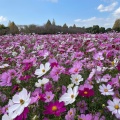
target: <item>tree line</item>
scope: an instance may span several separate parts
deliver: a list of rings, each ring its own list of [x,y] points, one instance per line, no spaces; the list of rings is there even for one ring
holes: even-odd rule
[[[120,19],[117,19],[114,24],[113,27],[114,28],[109,28],[105,29],[104,27],[100,27],[99,25],[94,25],[91,27],[86,27],[88,28],[82,27],[78,27],[74,24],[73,26],[67,27],[69,26],[65,23],[63,26],[57,25],[56,24],[54,18],[52,22],[49,19],[45,24],[41,26],[33,24],[29,25],[17,25],[13,22],[9,22],[8,26],[6,27],[2,24],[0,24],[0,35],[10,34],[14,34],[13,35],[21,33],[26,34],[34,33],[37,34],[57,34],[61,33],[64,34],[68,33],[72,34],[79,33],[94,33],[92,34],[98,33],[102,33],[109,32],[114,30],[119,32],[120,30]]]

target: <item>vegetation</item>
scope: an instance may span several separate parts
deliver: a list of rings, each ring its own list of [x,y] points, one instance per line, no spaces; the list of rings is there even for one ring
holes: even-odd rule
[[[114,28],[109,28],[105,29],[104,27],[100,27],[99,25],[94,25],[90,27],[84,28],[86,27],[78,27],[74,24],[73,26],[69,26],[65,23],[62,25],[64,26],[56,25],[54,18],[52,22],[49,20],[43,25],[41,26],[33,24],[27,25],[17,25],[13,22],[9,22],[8,26],[6,27],[2,24],[0,24],[0,35],[11,34],[17,34],[21,33],[26,34],[32,33],[39,34],[56,34],[60,33],[64,34],[68,33],[72,34],[81,33],[93,33],[91,34],[102,33],[109,32],[115,30],[113,31],[118,31],[119,33],[120,29],[120,19],[117,19],[114,24],[113,27]]]

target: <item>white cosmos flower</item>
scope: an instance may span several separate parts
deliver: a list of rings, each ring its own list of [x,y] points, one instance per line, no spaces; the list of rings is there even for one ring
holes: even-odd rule
[[[23,112],[25,107],[27,107],[30,103],[31,99],[30,98],[30,93],[28,94],[26,89],[24,87],[23,90],[17,94],[14,95],[12,99],[13,104],[12,105],[8,107],[8,113],[11,117],[13,120],[15,118]]]
[[[49,79],[45,78],[41,79],[43,80],[39,79],[38,82],[35,83],[36,88],[37,87],[40,87],[45,84],[49,82]]]
[[[71,78],[70,78],[73,84],[79,85],[79,82],[83,81],[83,79],[81,75],[77,74],[75,74],[71,75]]]
[[[9,66],[8,64],[4,64],[0,66],[0,68],[5,68]]]
[[[60,97],[59,101],[61,102],[61,101],[65,102],[65,105],[72,104],[75,100],[78,94],[78,86],[76,86],[72,89],[73,88],[68,88],[68,89],[67,93],[65,93]]]
[[[44,64],[46,65],[42,64],[40,65],[40,69],[36,69],[35,74],[35,75],[39,75],[37,76],[39,77],[43,76],[46,72],[50,70],[51,66],[50,68],[50,63],[48,62],[46,63]]]
[[[111,110],[112,114],[119,114],[120,116],[120,99],[116,98],[114,98],[113,101],[109,100],[108,100],[107,104],[108,102],[108,106],[107,107],[109,110],[110,112]]]
[[[109,83],[107,86],[103,84],[99,86],[99,91],[100,91],[102,95],[114,95],[114,93],[111,85]]]
[[[13,57],[14,56],[17,56],[17,52],[12,52]]]
[[[71,88],[75,85],[71,83],[71,84],[68,85],[67,88]]]
[[[2,120],[13,120],[10,115],[6,114],[5,114],[2,116]]]

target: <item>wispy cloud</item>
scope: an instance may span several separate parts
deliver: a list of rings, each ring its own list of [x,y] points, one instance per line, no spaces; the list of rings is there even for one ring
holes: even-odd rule
[[[97,19],[96,17],[90,17],[92,18],[84,19],[77,19],[73,21],[75,22],[88,22],[93,21]]]
[[[118,2],[114,2],[108,6],[103,6],[105,5],[101,4],[97,7],[97,11],[98,10],[101,12],[109,12],[114,10],[114,9],[118,4]]]
[[[0,16],[0,22],[3,23],[1,22],[6,22],[7,20],[7,18],[2,16]]]
[[[99,25],[101,27],[106,27],[104,28],[112,27],[115,20],[115,18],[113,16],[105,18],[100,18],[93,16],[95,17],[93,17],[86,19],[78,19],[74,20],[74,22],[77,26],[84,27],[82,26],[86,27],[90,27],[94,25]]]
[[[114,16],[116,17],[120,17],[120,7],[116,9],[113,13]]]

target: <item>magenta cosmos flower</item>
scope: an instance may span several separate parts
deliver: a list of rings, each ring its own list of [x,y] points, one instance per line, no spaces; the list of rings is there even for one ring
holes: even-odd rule
[[[60,114],[66,111],[66,108],[64,106],[64,102],[54,101],[56,102],[52,102],[48,104],[50,105],[45,106],[45,109],[44,114],[53,115],[58,116],[62,115]]]
[[[94,92],[91,85],[87,84],[83,84],[85,85],[81,85],[79,88],[79,95],[83,97],[89,97],[94,95]]]
[[[117,68],[119,72],[120,70],[120,63],[118,63]]]

